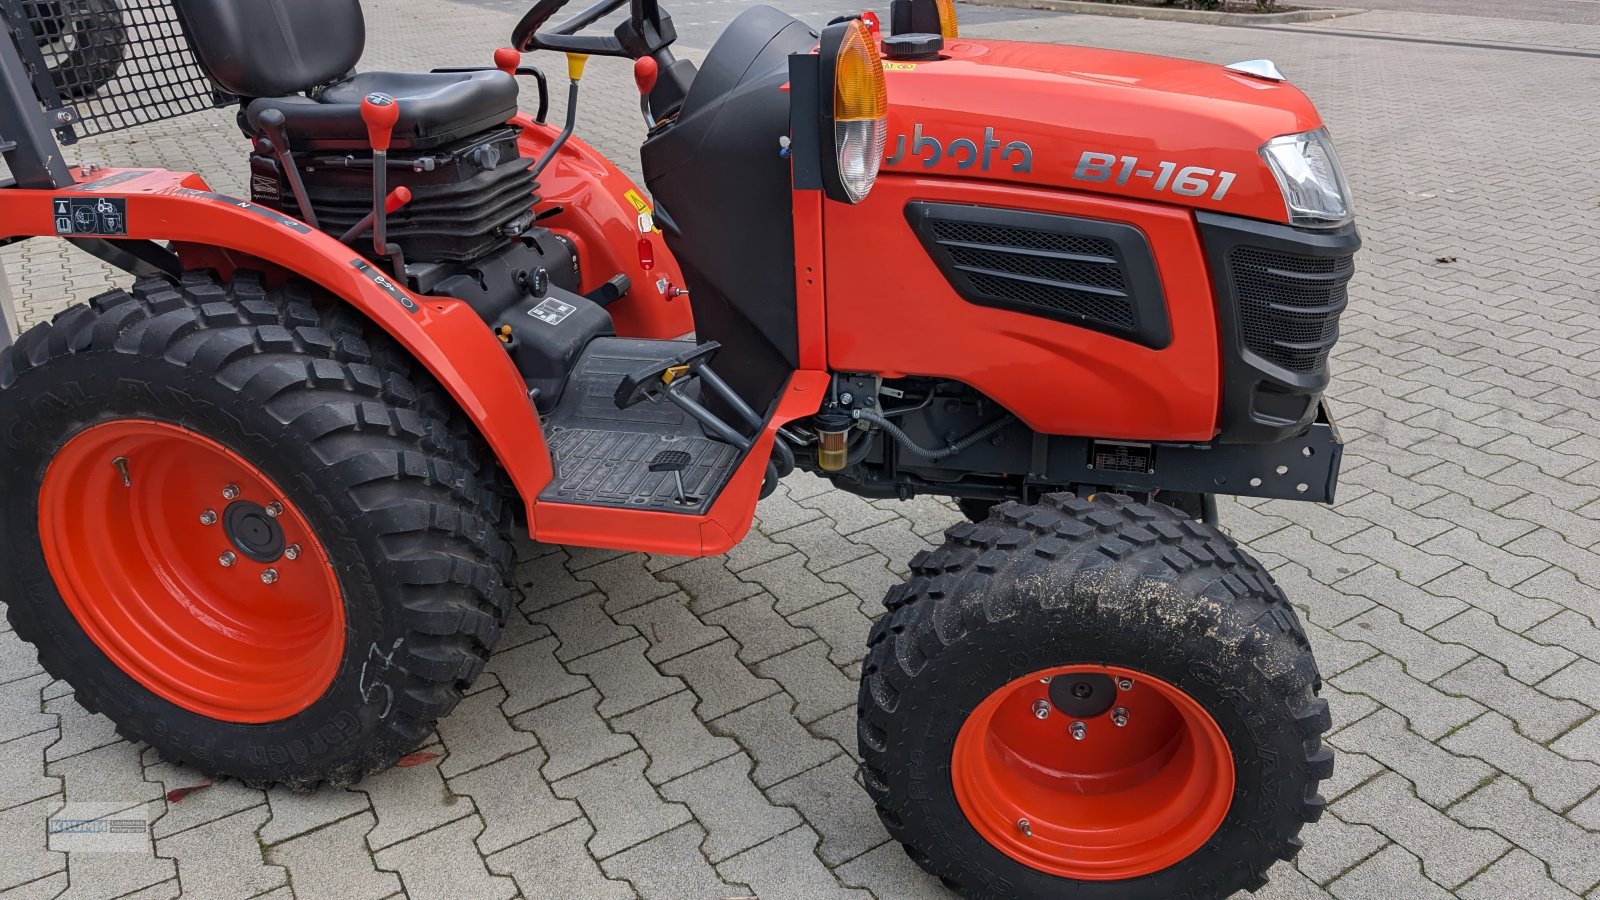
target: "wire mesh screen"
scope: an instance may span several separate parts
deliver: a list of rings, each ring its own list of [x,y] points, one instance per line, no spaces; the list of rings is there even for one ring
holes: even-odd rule
[[[35,88],[46,108],[71,110],[70,123],[57,130],[64,144],[82,138],[226,105],[232,99],[220,93],[198,65],[171,0],[0,0],[6,8],[25,57],[35,68]]]

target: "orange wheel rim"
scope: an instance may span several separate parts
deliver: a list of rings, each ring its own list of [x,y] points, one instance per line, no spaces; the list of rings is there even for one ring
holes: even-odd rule
[[[290,717],[315,703],[327,690],[343,659],[345,623],[341,591],[327,555],[304,516],[265,474],[218,442],[175,425],[143,420],[119,420],[91,427],[71,438],[49,464],[40,492],[40,535],[45,558],[63,601],[90,639],[128,676],[167,701],[206,717],[238,723],[263,723]]]
[[[1160,871],[1190,856],[1209,840],[1227,816],[1235,785],[1233,760],[1226,738],[1212,716],[1186,692],[1149,675],[1118,667],[1079,665],[1042,670],[1008,684],[991,694],[970,714],[958,735],[951,762],[955,795],[969,823],[994,847],[1025,866],[1065,878],[1096,881],[1130,879]],[[1083,698],[1067,693],[1077,687]]]

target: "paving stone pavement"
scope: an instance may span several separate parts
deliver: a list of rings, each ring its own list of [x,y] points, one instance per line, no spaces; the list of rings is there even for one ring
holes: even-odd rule
[[[1331,397],[1350,443],[1339,504],[1330,509],[1278,502],[1223,502],[1223,522],[1273,569],[1305,617],[1326,674],[1338,759],[1324,819],[1306,830],[1300,859],[1277,867],[1263,898],[1600,898],[1600,205],[1600,59],[1427,43],[1430,34],[1596,48],[1596,30],[1572,25],[1561,36],[1511,20],[1429,16],[1411,43],[1351,35],[1360,17],[1321,28],[1241,29],[986,10],[970,33],[1236,60],[1271,56],[1321,104],[1356,187],[1365,240]],[[856,782],[852,687],[868,622],[911,555],[958,519],[944,502],[874,503],[831,492],[810,476],[794,476],[762,505],[751,538],[726,557],[695,561],[523,544],[518,575],[524,597],[488,673],[425,749],[435,757],[346,789],[300,795],[220,783],[173,802],[166,792],[202,784],[200,777],[120,740],[104,720],[84,713],[7,628],[0,632],[0,893],[8,897],[227,897],[934,898],[944,893],[886,840]],[[416,67],[481,60],[508,35],[515,3],[370,0],[369,67]],[[85,143],[77,158],[201,170],[220,190],[242,190],[243,146],[224,112]],[[113,283],[111,273],[54,241],[0,250],[28,322]],[[625,66],[596,59],[586,86],[581,132],[631,169],[640,129]],[[44,822],[67,803],[152,822],[130,853],[66,852]],[[1399,31],[1424,20],[1393,14],[1368,29]]]

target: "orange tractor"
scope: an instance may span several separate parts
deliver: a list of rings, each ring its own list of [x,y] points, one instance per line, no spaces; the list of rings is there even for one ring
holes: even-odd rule
[[[66,73],[42,56],[33,15],[80,16],[82,5],[1,0],[12,35],[0,45],[0,141],[13,178],[0,189],[0,239],[60,238],[131,273],[133,280],[22,334],[0,359],[0,543],[11,623],[83,704],[172,760],[253,784],[346,784],[385,768],[425,738],[485,667],[512,603],[514,529],[542,542],[689,556],[723,554],[749,531],[758,500],[800,469],[867,498],[953,497],[970,519],[916,558],[867,637],[858,716],[864,781],[888,830],[917,862],[969,897],[1215,898],[1258,886],[1321,810],[1329,715],[1305,632],[1268,572],[1216,527],[1216,495],[1332,501],[1342,445],[1321,401],[1358,241],[1345,178],[1318,112],[1268,61],[1220,66],[1097,49],[962,39],[950,0],[892,0],[886,22],[868,13],[815,30],[767,6],[744,11],[699,66],[674,57],[672,16],[657,0],[607,0],[553,25],[566,0],[539,0],[491,66],[420,73],[358,72],[365,27],[357,0],[121,0],[118,73]],[[250,197],[225,197],[192,172],[68,166],[57,142],[224,104],[237,104]],[[646,194],[573,133],[589,57],[629,59],[640,91]],[[535,50],[569,55],[564,125],[547,123],[548,79],[521,56]],[[90,19],[47,26],[95,40]],[[521,88],[538,90],[536,114],[518,111]]]

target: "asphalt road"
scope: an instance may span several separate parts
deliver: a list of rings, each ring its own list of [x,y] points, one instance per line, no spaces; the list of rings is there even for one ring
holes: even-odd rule
[[[1496,0],[1360,0],[1317,2],[1305,0],[1290,0],[1295,5],[1307,6],[1328,5],[1349,6],[1374,10],[1405,11],[1567,24],[1600,24],[1600,0],[1518,0],[1514,2],[1500,2]]]

